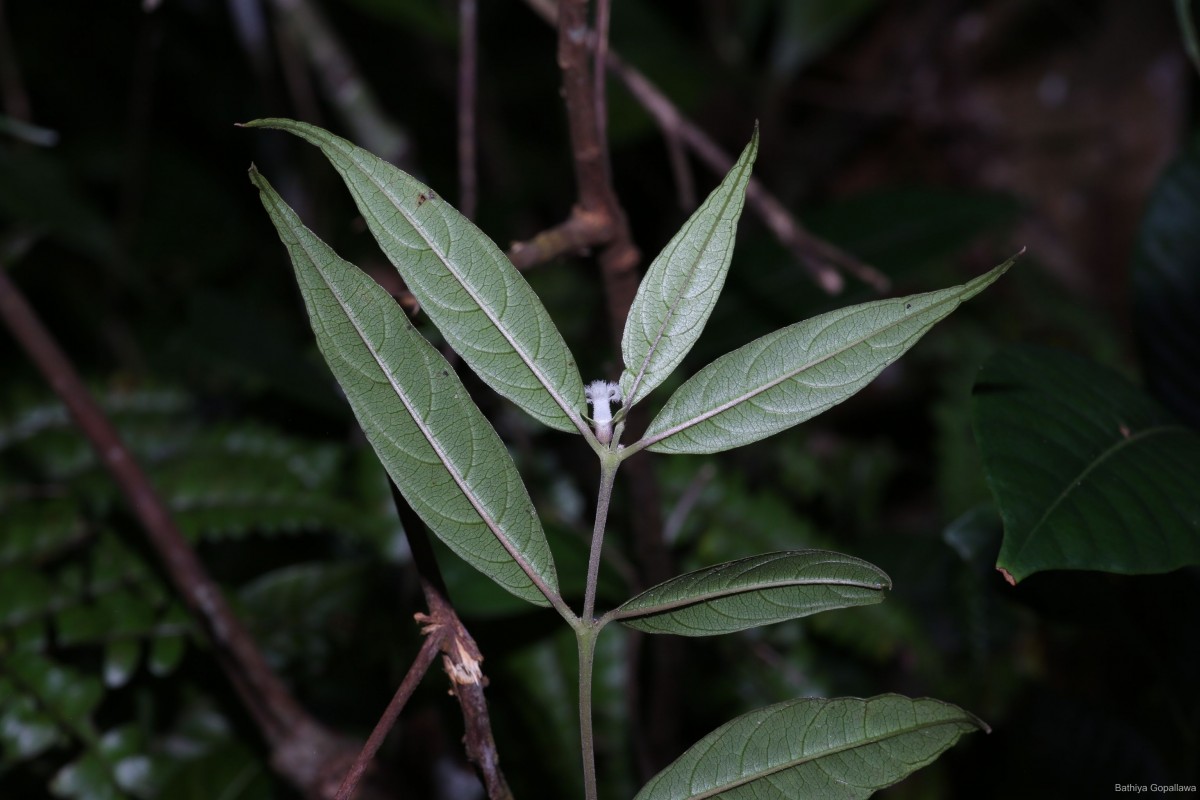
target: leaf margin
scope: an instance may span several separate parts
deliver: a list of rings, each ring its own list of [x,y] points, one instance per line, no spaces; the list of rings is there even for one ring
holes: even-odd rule
[[[890,577],[881,569],[862,559],[823,549],[803,549],[760,554],[703,568],[679,575],[645,590],[606,614],[600,622],[617,621],[640,632],[695,636],[721,635],[801,618],[825,611],[879,603],[892,585]],[[808,610],[802,608],[775,615],[763,615],[759,620],[735,623],[708,630],[686,631],[682,623],[672,626],[671,617],[688,612],[707,613],[718,618],[724,616],[719,609],[721,601],[762,592],[774,593],[789,590],[799,593],[805,589],[836,586],[861,590],[865,593],[858,597],[845,596],[825,602],[804,599],[792,600],[797,605],[813,604],[821,606]],[[862,572],[857,578],[826,579],[816,578],[775,578],[764,584],[750,582],[755,573],[790,567],[795,570],[813,570],[827,566]],[[731,570],[740,572],[733,576],[733,584],[666,601],[654,606],[645,605],[658,595],[669,594],[678,586],[688,589],[715,584]]]
[[[980,293],[1007,272],[1024,251],[1024,249],[998,266],[964,284],[945,289],[859,304],[832,311],[779,329],[717,358],[683,383],[659,411],[640,440],[621,451],[621,457],[626,458],[643,449],[661,453],[694,454],[713,454],[759,441],[808,420],[847,400],[867,385],[885,368],[906,352],[935,325],[968,300]],[[781,386],[819,365],[894,329],[909,317],[901,317],[889,325],[872,331],[869,336],[859,337],[811,361],[787,370],[761,385],[748,388],[739,395],[678,421],[671,418],[678,406],[717,392],[709,392],[706,382],[722,379],[721,371],[736,371],[737,365],[753,361],[771,348],[785,349],[779,342],[788,338],[799,339],[807,337],[812,329],[841,322],[853,315],[894,306],[909,310],[914,302],[929,301],[937,295],[946,295],[916,312],[933,317],[906,336],[899,352],[875,365],[847,384],[854,388],[817,407],[787,414],[787,422],[776,421],[769,430],[729,437],[722,441],[702,443],[691,446],[677,442],[666,444],[681,434],[735,409]],[[947,305],[951,306],[938,314],[928,313]]]

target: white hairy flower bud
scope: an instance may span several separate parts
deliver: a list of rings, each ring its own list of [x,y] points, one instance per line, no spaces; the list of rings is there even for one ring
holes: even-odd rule
[[[597,379],[585,387],[585,395],[588,402],[592,407],[592,417],[597,438],[602,444],[609,444],[612,437],[612,411],[610,407],[610,402],[622,403],[621,387],[616,383]]]

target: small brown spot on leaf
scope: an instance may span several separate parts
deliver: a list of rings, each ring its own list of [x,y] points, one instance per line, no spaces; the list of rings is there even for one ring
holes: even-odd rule
[[[437,197],[436,193],[429,189],[427,192],[421,192],[418,197],[418,207],[422,206],[425,202],[436,199]]]
[[[1016,581],[1010,573],[1005,569],[999,566],[997,569],[1008,583],[1012,586],[1016,586]]]

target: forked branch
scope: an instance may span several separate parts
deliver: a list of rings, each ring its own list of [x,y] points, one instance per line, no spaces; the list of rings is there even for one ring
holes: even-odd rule
[[[757,179],[752,178],[747,189],[747,200],[769,229],[796,257],[822,289],[831,294],[839,293],[845,284],[841,272],[850,274],[878,291],[886,291],[890,282],[886,275],[810,232]],[[598,38],[589,31],[583,36],[588,49],[603,50],[606,68],[620,79],[634,98],[645,108],[659,126],[672,152],[673,167],[678,177],[682,172],[676,152],[680,145],[687,148],[718,175],[725,175],[735,160],[674,105],[667,96],[644,75],[621,58],[617,52],[598,43]],[[559,8],[566,8],[570,3],[557,4],[552,0],[526,0],[527,4],[549,24],[556,24]],[[520,262],[514,261],[521,269],[562,254],[551,247],[541,251],[519,254]],[[690,193],[685,182],[681,181],[681,192]]]

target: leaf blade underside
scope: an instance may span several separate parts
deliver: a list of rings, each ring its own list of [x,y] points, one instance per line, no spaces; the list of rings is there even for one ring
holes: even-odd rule
[[[1015,257],[963,285],[933,292],[862,304],[830,312],[784,328],[719,357],[683,384],[663,407],[634,449],[645,447],[655,452],[702,454],[720,452],[765,438],[802,422],[851,397],[875,378],[882,370],[915,344],[931,327],[999,278],[1013,264]]]
[[[822,611],[881,602],[892,582],[882,570],[860,559],[829,551],[805,550],[770,553],[746,558],[684,574],[651,588],[619,606],[612,618],[640,631],[691,636],[718,635],[807,616]]]
[[[561,334],[530,286],[492,240],[426,185],[369,152],[316,126],[287,119],[260,119],[245,126],[285,130],[319,148],[344,181],[376,241],[450,345],[489,386],[546,425],[564,431],[590,432],[579,413],[584,407],[583,384],[574,360]]]
[[[459,556],[517,596],[541,606],[549,605],[544,591],[558,592],[552,556],[530,499],[512,461],[497,434],[470,399],[456,374],[442,356],[414,329],[390,295],[358,268],[343,260],[308,229],[261,175],[252,169],[251,177],[290,255],[319,346],[384,467],[423,521]]]

